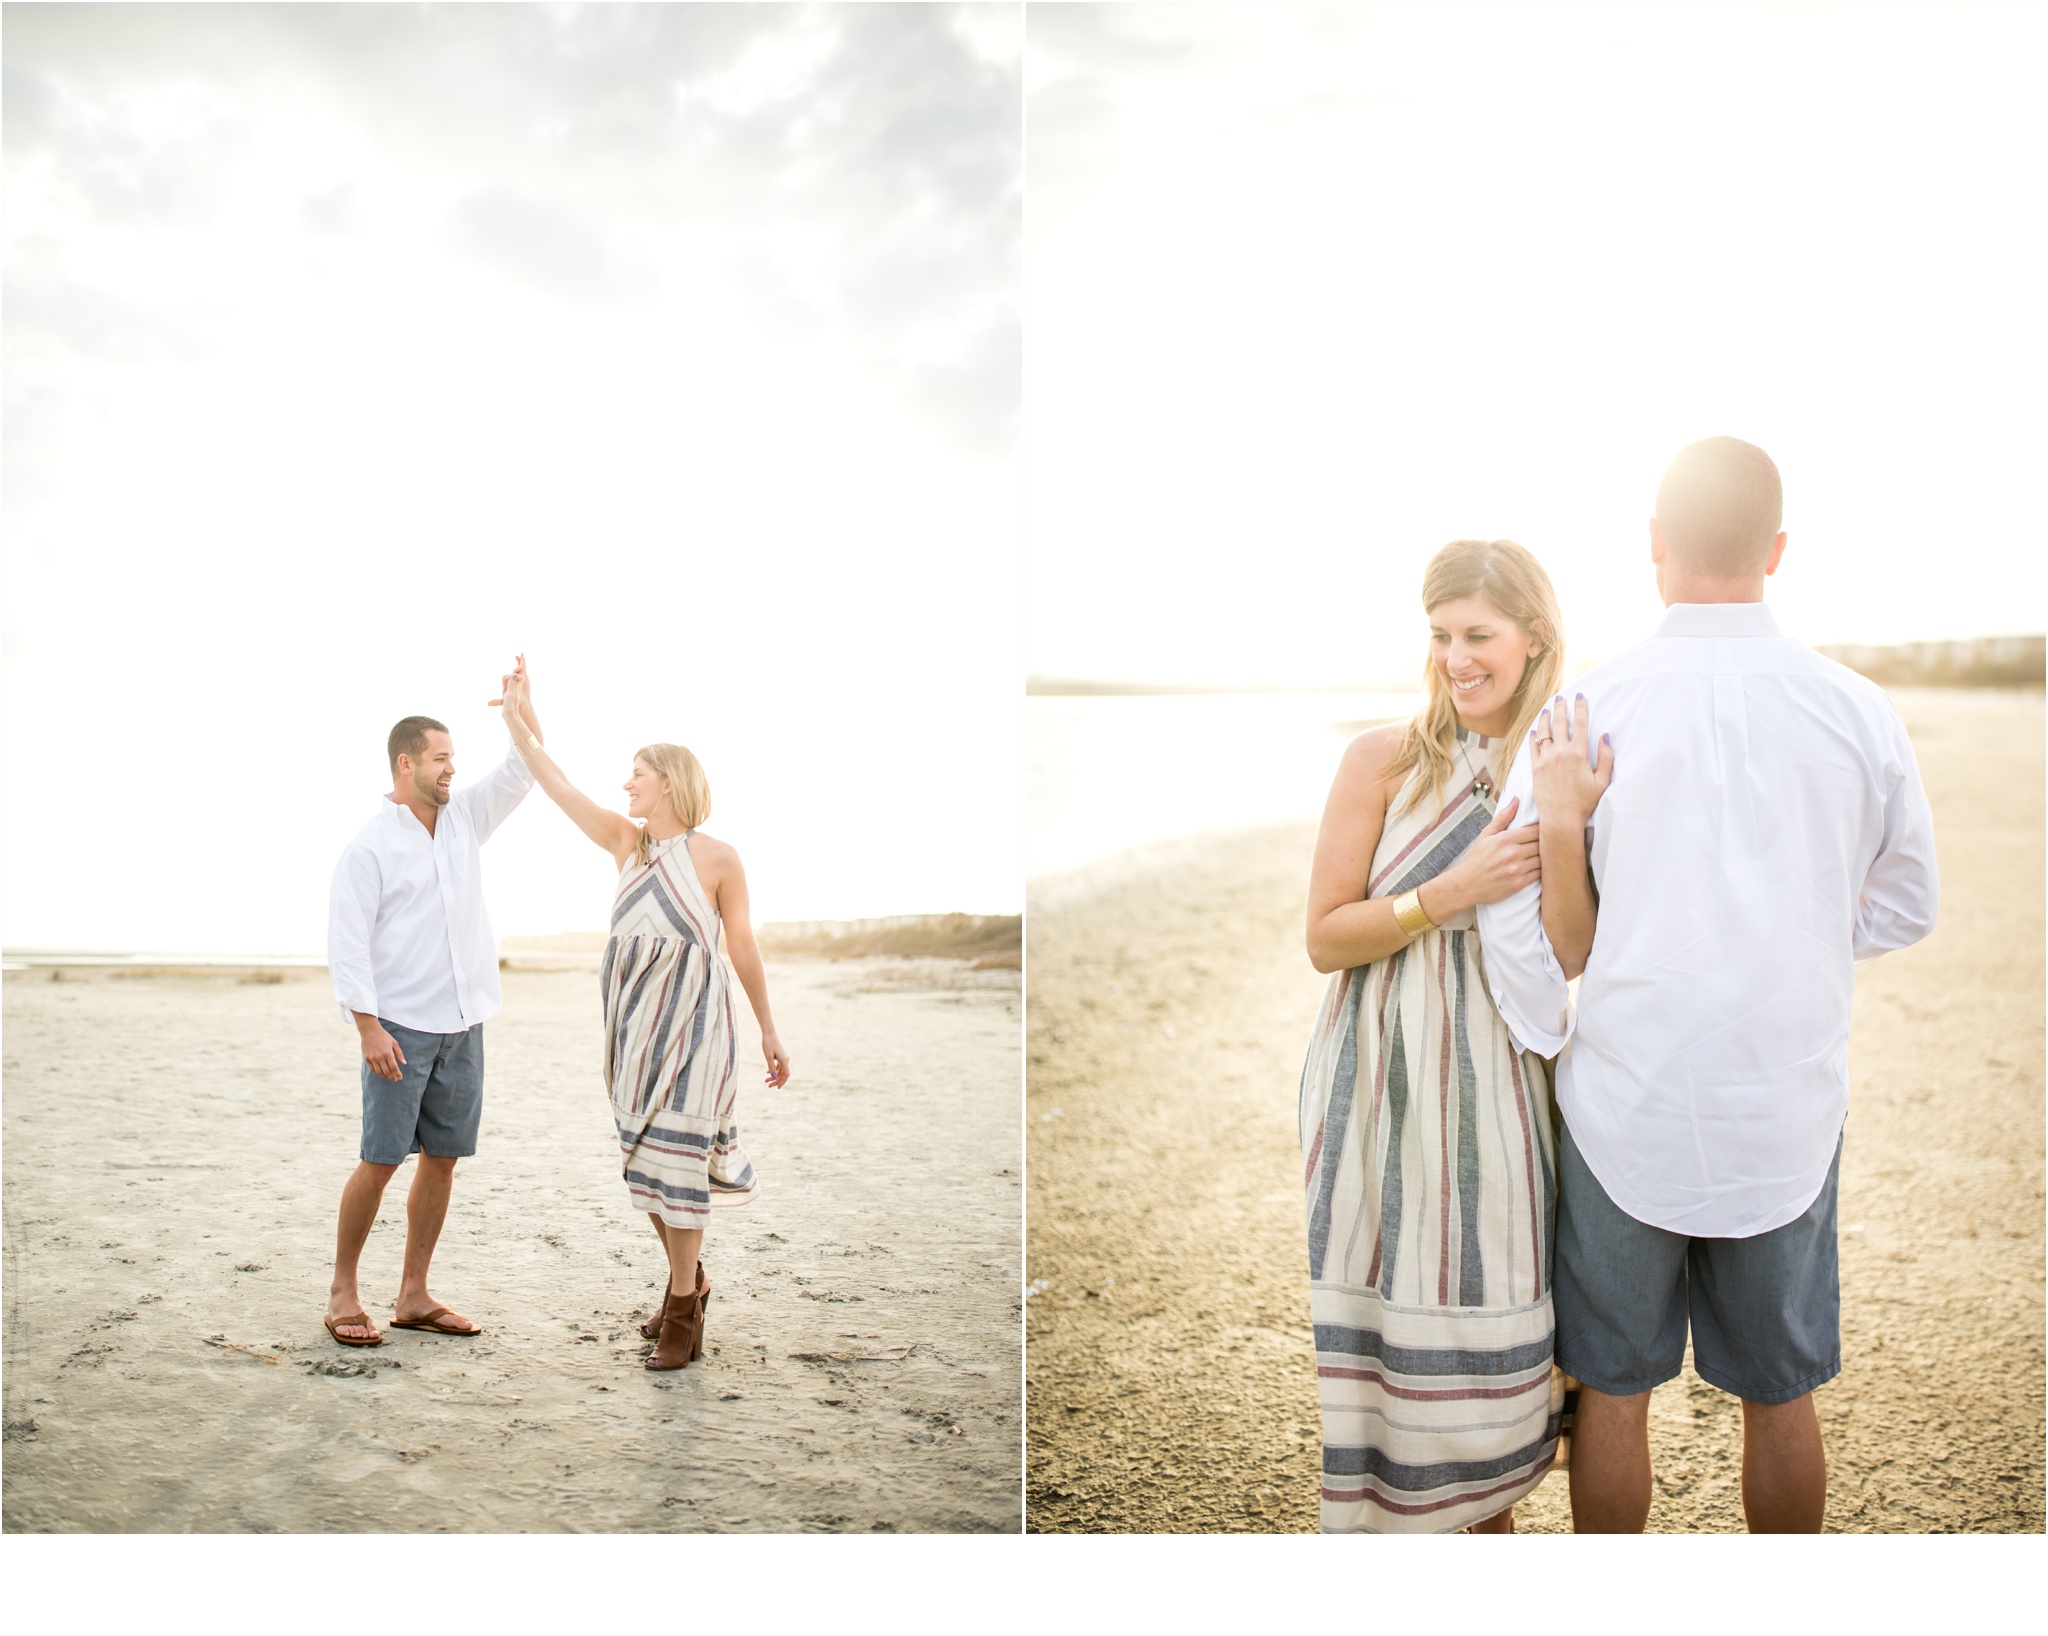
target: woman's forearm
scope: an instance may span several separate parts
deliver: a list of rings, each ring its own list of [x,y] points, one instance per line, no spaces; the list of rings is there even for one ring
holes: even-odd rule
[[[1394,899],[1381,897],[1344,904],[1325,915],[1311,929],[1307,942],[1311,963],[1318,972],[1327,973],[1359,967],[1389,956],[1414,940],[1395,920]],[[1418,892],[1420,906],[1433,923],[1440,924],[1470,906],[1456,878],[1448,874],[1423,883]]]
[[[618,856],[621,848],[629,844],[635,832],[629,820],[600,806],[573,785],[545,749],[533,741],[539,735],[523,733],[514,728],[512,736],[517,749],[542,790],[590,840]]]
[[[1590,955],[1597,915],[1585,849],[1584,825],[1566,822],[1553,825],[1546,817],[1538,830],[1541,865],[1541,918],[1544,931],[1567,979],[1580,977]]]
[[[764,971],[757,946],[750,936],[742,940],[728,936],[728,955],[735,974],[739,980],[763,1034],[773,1036],[776,1032],[770,1011]]]
[[[515,732],[513,736],[515,745],[541,789],[559,805],[565,804],[565,799],[581,795],[568,781],[558,765],[542,746],[532,741],[539,735],[526,736]]]

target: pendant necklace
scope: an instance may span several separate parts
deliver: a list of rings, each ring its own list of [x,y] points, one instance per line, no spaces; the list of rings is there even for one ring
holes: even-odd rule
[[[1466,771],[1474,773],[1471,789],[1472,793],[1481,800],[1490,802],[1494,795],[1494,786],[1490,770],[1482,771],[1475,771],[1472,766],[1468,749],[1463,739],[1459,738],[1458,743],[1461,756],[1465,761]]]

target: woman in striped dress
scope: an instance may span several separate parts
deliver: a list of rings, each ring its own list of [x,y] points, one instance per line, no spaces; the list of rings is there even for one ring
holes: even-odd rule
[[[1369,730],[1351,741],[1332,787],[1317,843],[1308,910],[1307,950],[1318,971],[1333,973],[1311,1040],[1300,1095],[1313,1321],[1324,1432],[1322,1522],[1325,1532],[1512,1532],[1512,1505],[1540,1481],[1555,1459],[1562,1390],[1553,1379],[1550,1275],[1555,1153],[1547,1064],[1515,1047],[1488,991],[1473,906],[1506,898],[1539,878],[1538,826],[1510,827],[1516,805],[1495,813],[1493,792],[1562,674],[1562,626],[1548,577],[1530,553],[1509,541],[1456,541],[1431,559],[1422,592],[1431,627],[1426,704],[1412,721]]]
[[[745,875],[735,849],[698,830],[710,809],[709,786],[694,755],[681,745],[652,744],[637,751],[627,784],[628,816],[607,811],[572,786],[546,752],[533,722],[523,655],[500,700],[515,740],[540,785],[587,836],[611,854],[620,871],[601,977],[605,1022],[604,1071],[621,1148],[623,1177],[631,1204],[648,1213],[666,1254],[670,1275],[661,1307],[641,1328],[657,1344],[645,1368],[679,1370],[701,1354],[709,1286],[698,1255],[712,1209],[746,1204],[757,1190],[756,1174],[739,1142],[736,1120],[735,1034],[726,960],[720,954],[720,933],[759,1024],[768,1086],[786,1085],[791,1068],[771,1018],[762,964],[751,930]]]

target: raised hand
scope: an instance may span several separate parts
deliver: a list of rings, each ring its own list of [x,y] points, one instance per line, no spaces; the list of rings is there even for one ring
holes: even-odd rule
[[[501,678],[500,696],[486,702],[491,707],[505,707],[505,723],[516,739],[539,738],[540,732],[531,694],[531,683],[524,655],[515,655],[515,671]]]
[[[524,741],[528,735],[524,714],[524,680],[515,672],[501,678],[500,696],[487,703],[500,708],[503,721],[516,740]]]
[[[1614,759],[1611,743],[1605,735],[1593,746],[1588,705],[1582,694],[1570,708],[1561,694],[1538,716],[1529,741],[1535,801],[1543,822],[1583,831],[1612,780]]]

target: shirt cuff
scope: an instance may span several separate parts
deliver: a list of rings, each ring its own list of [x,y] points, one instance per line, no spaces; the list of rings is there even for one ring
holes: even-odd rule
[[[1545,1026],[1522,1015],[1518,1006],[1499,995],[1494,996],[1502,1017],[1517,1048],[1551,1060],[1560,1055],[1575,1029],[1576,1009],[1568,989],[1563,1007]]]
[[[365,987],[358,986],[348,991],[345,995],[337,994],[338,1005],[344,1021],[354,1024],[356,1012],[375,1017],[379,1015],[375,994]]]

